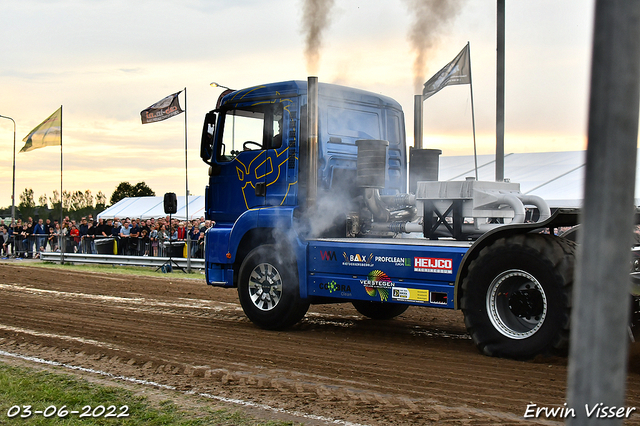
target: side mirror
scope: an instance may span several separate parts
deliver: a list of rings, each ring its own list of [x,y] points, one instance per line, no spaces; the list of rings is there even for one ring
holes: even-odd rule
[[[213,154],[213,145],[215,128],[216,116],[215,111],[209,111],[205,116],[202,133],[201,142],[200,155],[203,161],[207,164],[211,165]]]

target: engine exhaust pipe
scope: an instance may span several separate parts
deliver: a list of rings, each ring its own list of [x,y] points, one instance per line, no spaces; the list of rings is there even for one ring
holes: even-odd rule
[[[307,120],[308,142],[306,146],[306,154],[308,161],[307,190],[307,209],[310,211],[315,207],[317,199],[318,158],[318,77],[309,76],[307,90]]]

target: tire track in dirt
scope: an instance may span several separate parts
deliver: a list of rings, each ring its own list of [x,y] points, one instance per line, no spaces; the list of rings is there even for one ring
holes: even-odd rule
[[[172,385],[183,390],[192,389],[316,414],[331,413],[332,417],[368,424],[426,424],[446,422],[457,424],[533,424],[521,418],[528,403],[558,407],[563,404],[566,385],[566,361],[555,358],[524,362],[491,358],[480,355],[466,335],[458,312],[412,308],[395,321],[381,322],[363,319],[348,305],[313,306],[307,318],[289,331],[266,331],[254,327],[241,313],[235,290],[211,288],[199,280],[118,277],[108,274],[82,274],[56,270],[0,265],[0,349],[84,366]],[[640,406],[640,375],[629,373],[628,406]]]

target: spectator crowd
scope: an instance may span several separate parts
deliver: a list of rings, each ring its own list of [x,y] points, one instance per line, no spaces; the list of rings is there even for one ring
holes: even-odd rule
[[[10,226],[0,224],[0,238],[3,258],[13,257],[20,258],[38,258],[43,251],[60,252],[64,243],[64,253],[75,253],[94,254],[103,253],[134,256],[169,256],[171,247],[183,249],[178,256],[171,252],[172,256],[179,257],[189,249],[191,257],[204,258],[204,233],[216,223],[202,218],[189,221],[184,221],[170,217],[144,220],[137,218],[94,219],[90,214],[88,217],[82,217],[79,223],[66,216],[61,225],[58,220],[42,219],[35,221],[30,217],[25,221],[18,219]],[[188,237],[190,244],[186,247]],[[102,250],[98,249],[102,244]]]

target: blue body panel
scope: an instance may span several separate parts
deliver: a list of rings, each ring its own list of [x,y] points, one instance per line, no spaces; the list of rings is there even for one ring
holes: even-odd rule
[[[311,241],[308,247],[308,267],[307,290],[310,296],[318,296],[349,300],[361,300],[381,302],[394,302],[448,308],[454,308],[454,291],[457,272],[468,246],[425,246],[413,244],[399,244],[397,239],[392,243],[379,242],[371,243],[341,239],[330,241]]]

